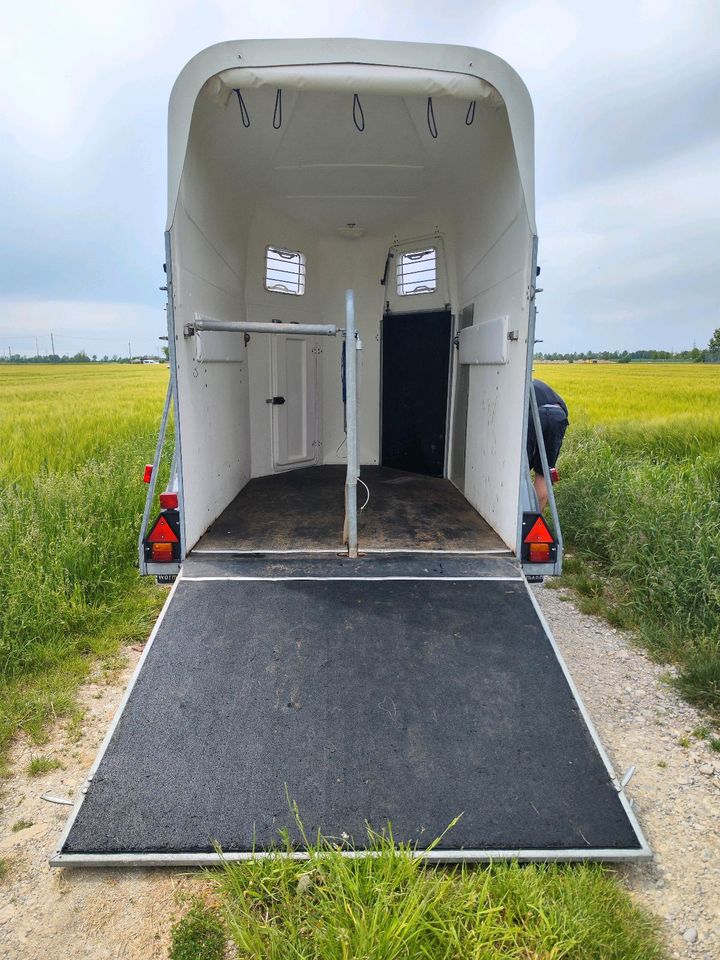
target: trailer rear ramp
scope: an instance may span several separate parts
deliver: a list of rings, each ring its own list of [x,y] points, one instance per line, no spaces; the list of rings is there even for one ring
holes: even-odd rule
[[[298,804],[308,835],[349,836],[360,850],[367,838],[366,824],[380,831],[391,821],[394,835],[423,849],[460,813],[461,819],[429,856],[446,861],[496,859],[618,860],[649,857],[650,851],[516,561],[505,557],[394,555],[360,558],[205,555],[187,558],[51,862],[54,866],[210,864],[218,860],[218,845],[227,859],[243,859],[271,848],[283,826],[300,842],[286,798]]]

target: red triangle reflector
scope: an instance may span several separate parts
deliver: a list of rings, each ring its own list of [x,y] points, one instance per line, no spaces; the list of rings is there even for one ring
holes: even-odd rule
[[[524,543],[544,543],[553,544],[554,540],[547,527],[542,517],[538,517],[531,529],[524,539]]]
[[[171,542],[169,543],[178,542],[178,538],[169,525],[165,517],[161,516],[156,523],[147,539],[147,543]]]

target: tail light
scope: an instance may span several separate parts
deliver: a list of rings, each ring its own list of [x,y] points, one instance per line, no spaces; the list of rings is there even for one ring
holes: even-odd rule
[[[171,542],[158,542],[150,544],[150,559],[154,562],[171,562],[174,560],[173,551],[174,544]]]
[[[160,506],[162,510],[177,510],[178,506],[178,494],[175,492],[164,492],[159,495]]]
[[[521,560],[526,563],[554,563],[557,558],[557,544],[542,515],[537,513],[524,513],[523,518],[523,538],[521,554]]]
[[[560,481],[560,477],[559,473],[557,469],[553,467],[554,468],[550,468],[550,478],[553,485]]]
[[[148,484],[151,482],[153,470],[153,464],[146,464],[144,469],[143,480],[144,483]]]
[[[180,528],[180,519],[178,510],[168,505],[174,501],[177,505],[177,494],[161,494],[161,512],[155,521],[144,541],[144,553],[146,562],[159,563],[179,563],[181,559]],[[168,506],[162,504],[163,497],[168,498],[166,502]]]
[[[551,561],[551,545],[547,543],[530,543],[528,546],[528,558],[531,563],[546,563]]]

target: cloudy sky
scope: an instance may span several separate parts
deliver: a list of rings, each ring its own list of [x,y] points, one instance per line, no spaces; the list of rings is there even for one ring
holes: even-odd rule
[[[164,324],[162,276],[165,185],[165,122],[168,93],[178,72],[193,53],[217,41],[255,37],[354,36],[468,44],[493,51],[508,60],[522,75],[536,104],[537,208],[542,276],[538,334],[548,350],[704,346],[720,320],[720,3],[716,0],[527,0],[363,2],[208,0],[120,0],[106,5],[84,0],[39,0],[32,4],[13,3],[3,11],[0,52],[0,352],[49,351],[49,331],[54,331],[56,351],[98,354],[155,352]]]

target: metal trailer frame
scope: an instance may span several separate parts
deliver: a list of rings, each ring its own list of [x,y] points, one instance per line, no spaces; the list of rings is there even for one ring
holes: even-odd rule
[[[522,516],[524,512],[540,512],[536,494],[530,476],[530,469],[527,454],[527,439],[529,424],[529,417],[533,418],[538,446],[545,477],[550,476],[545,445],[540,423],[537,402],[532,385],[532,369],[533,365],[536,321],[536,296],[539,291],[536,285],[537,270],[538,238],[535,234],[532,241],[531,264],[531,281],[527,291],[529,318],[528,327],[525,390],[523,417],[520,487],[518,505],[518,525],[516,547],[516,555],[520,560],[523,542]],[[523,563],[523,569],[528,576],[561,576],[564,550],[564,542],[552,482],[547,485],[549,504],[557,548],[556,560],[552,563],[538,564]]]
[[[637,849],[574,849],[552,850],[535,849],[483,850],[479,849],[447,850],[440,848],[413,851],[412,857],[440,863],[486,863],[511,860],[526,862],[563,862],[594,861],[611,862],[644,861],[652,859],[653,855],[625,791],[634,767],[619,779],[607,754],[534,594],[520,570],[519,577],[498,578],[512,581],[523,580],[545,635],[550,644],[581,715],[610,778],[639,843]],[[181,577],[173,585],[136,667],[98,753],[49,862],[52,867],[106,866],[169,867],[211,866],[226,862],[243,861],[277,856],[308,860],[309,854],[301,850],[290,853],[267,851],[180,853],[62,854],[62,850],[83,804],[85,795],[103,759],[173,597]],[[366,851],[343,851],[349,857],[366,856]],[[290,577],[278,577],[274,580],[298,579]],[[464,578],[482,580],[486,577]],[[314,577],[321,580],[334,578]],[[433,579],[457,579],[449,577]]]

